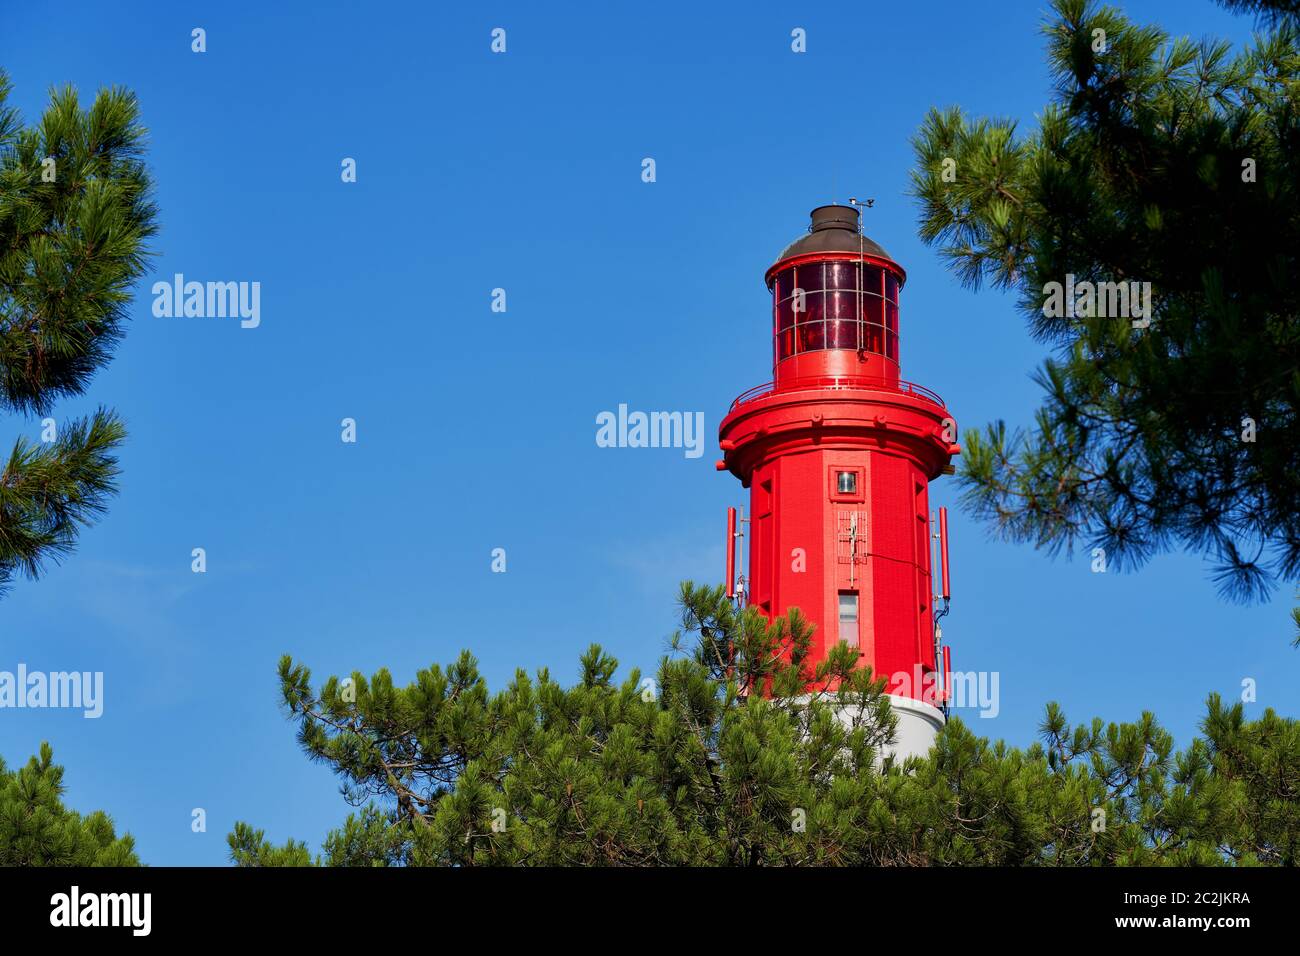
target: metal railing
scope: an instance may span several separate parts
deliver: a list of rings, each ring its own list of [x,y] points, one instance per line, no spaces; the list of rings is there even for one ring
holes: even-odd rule
[[[941,397],[933,391],[918,384],[901,380],[891,381],[886,379],[861,376],[848,376],[832,377],[797,378],[788,386],[780,389],[781,394],[808,390],[845,389],[879,390],[902,392],[944,407],[944,403]],[[744,392],[732,402],[729,411],[733,411],[741,405],[754,401],[776,391],[775,382],[767,382]]]

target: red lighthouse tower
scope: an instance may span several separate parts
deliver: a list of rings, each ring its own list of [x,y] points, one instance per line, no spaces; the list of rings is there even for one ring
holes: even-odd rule
[[[841,639],[857,649],[862,664],[888,679],[892,705],[900,717],[898,755],[926,751],[943,722],[947,680],[940,681],[935,604],[947,605],[946,514],[941,514],[942,588],[937,591],[932,573],[932,533],[927,487],[959,452],[955,422],[937,394],[899,378],[899,294],[907,275],[878,244],[860,232],[858,207],[831,205],[812,210],[810,231],[783,250],[764,276],[772,295],[773,381],[739,395],[720,425],[721,469],[729,470],[751,491],[749,587],[740,596],[772,618],[798,606],[817,626],[813,650],[814,662]],[[737,584],[729,569],[729,589]]]

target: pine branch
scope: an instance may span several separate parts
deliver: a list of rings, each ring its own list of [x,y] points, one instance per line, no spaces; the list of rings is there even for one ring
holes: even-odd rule
[[[107,498],[115,493],[118,464],[114,453],[125,440],[125,428],[115,414],[101,408],[89,419],[78,419],[64,425],[59,439],[50,443],[33,443],[20,437],[0,473],[0,592],[11,584],[16,573],[36,579],[50,562],[57,562],[73,550],[79,530],[103,514]]]

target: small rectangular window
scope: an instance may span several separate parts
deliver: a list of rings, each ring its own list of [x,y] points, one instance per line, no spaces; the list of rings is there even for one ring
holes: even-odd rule
[[[842,459],[837,461],[832,461],[827,468],[826,479],[827,496],[835,502],[864,501],[865,481],[865,469],[861,467],[852,467]]]
[[[854,592],[840,592],[839,597],[839,639],[854,648],[858,647],[858,594]]]

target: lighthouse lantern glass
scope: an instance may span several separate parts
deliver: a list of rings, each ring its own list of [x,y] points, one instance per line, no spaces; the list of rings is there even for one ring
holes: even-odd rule
[[[895,275],[883,268],[847,259],[831,259],[793,265],[776,274],[772,283],[774,309],[775,357],[778,362],[797,354],[828,349],[861,349],[898,362],[898,281]]]

